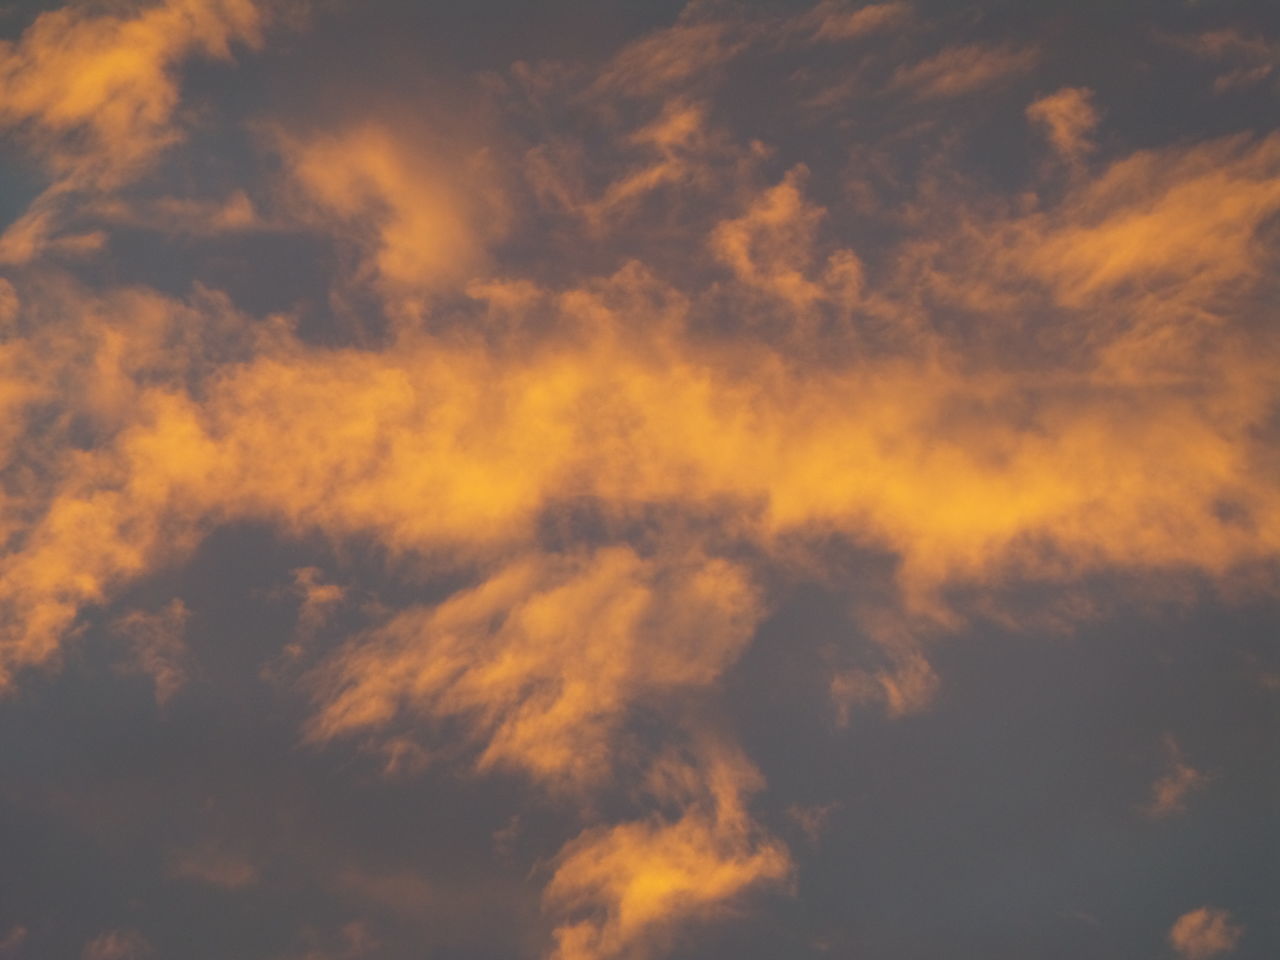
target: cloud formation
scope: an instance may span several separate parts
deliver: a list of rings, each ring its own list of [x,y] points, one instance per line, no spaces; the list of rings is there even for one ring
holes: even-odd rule
[[[1243,935],[1243,929],[1233,922],[1229,913],[1220,909],[1209,907],[1200,907],[1183,915],[1175,922],[1168,935],[1169,943],[1178,954],[1188,960],[1200,960],[1232,952]]]
[[[1205,787],[1209,780],[1208,776],[1187,763],[1177,742],[1171,737],[1166,739],[1165,747],[1168,758],[1168,769],[1154,783],[1150,800],[1144,809],[1148,816],[1159,819],[1185,812],[1187,800],[1191,795]]]
[[[52,183],[0,237],[0,264],[26,263],[52,245],[52,250],[92,252],[104,239],[94,233],[56,237],[60,220],[81,193],[110,190],[139,175],[158,154],[182,139],[181,125],[174,121],[180,99],[177,67],[190,56],[229,60],[236,45],[260,46],[265,17],[254,0],[168,0],[155,4],[125,4],[113,9],[80,4],[40,13],[16,43],[0,43],[0,128],[12,131],[46,169]]]
[[[1273,321],[1280,207],[1280,134],[1248,131],[1139,143],[1096,136],[1112,109],[1101,86],[1051,75],[1049,52],[1033,42],[959,33],[898,2],[754,15],[704,4],[590,62],[519,62],[458,84],[462,109],[397,97],[293,117],[282,94],[245,118],[245,181],[216,194],[155,175],[157,157],[183,143],[182,63],[263,48],[268,15],[249,0],[167,2],[45,12],[0,53],[0,121],[42,165],[49,184],[0,236],[0,411],[0,689],[8,694],[72,661],[101,623],[123,671],[146,674],[164,707],[198,674],[186,600],[148,597],[220,530],[258,526],[298,548],[269,595],[298,602],[296,629],[255,659],[255,683],[308,702],[300,736],[313,751],[371,750],[396,777],[445,769],[470,779],[509,777],[572,821],[541,865],[546,954],[561,960],[655,955],[753,895],[790,891],[797,864],[761,811],[767,780],[733,734],[724,688],[798,583],[840,595],[848,622],[815,690],[844,729],[875,707],[896,718],[925,712],[946,686],[933,646],[977,624],[1061,630],[1102,614],[1107,590],[1140,603],[1146,587],[1274,597],[1280,548],[1280,336]],[[990,96],[1027,155],[1059,158],[1015,184],[998,184],[963,151],[973,130],[961,103]],[[238,848],[194,844],[169,851],[167,874],[228,893],[256,888],[265,874]],[[322,265],[317,286],[290,308],[263,312],[207,279],[231,257],[241,291]],[[1169,941],[1192,960],[1232,948],[1240,935],[1226,914],[1202,909],[1178,920]],[[192,279],[179,285],[140,266],[117,278],[141,227],[182,248]],[[1170,763],[1144,810],[1155,819],[1181,812],[1205,779],[1169,740]],[[403,884],[354,869],[330,886],[404,904]],[[142,954],[125,934],[105,933],[84,949],[98,960]],[[1204,34],[1194,48],[1260,57],[1246,41]],[[732,89],[757,75],[770,81],[745,111]],[[884,42],[847,65],[842,52],[873,36]],[[252,233],[270,254],[231,253]],[[154,192],[128,194],[154,173]]]
[[[1027,117],[1043,129],[1046,137],[1053,148],[1067,160],[1077,160],[1095,149],[1090,137],[1099,120],[1097,113],[1092,104],[1092,91],[1084,88],[1063,88],[1063,89],[1034,101],[1027,108]]]

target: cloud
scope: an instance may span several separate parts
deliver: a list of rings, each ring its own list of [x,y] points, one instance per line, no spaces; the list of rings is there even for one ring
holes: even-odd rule
[[[1205,302],[1235,281],[1258,275],[1269,249],[1255,241],[1260,228],[1280,205],[1280,137],[1272,135],[1261,140],[1246,136],[1229,137],[1180,150],[1142,151],[1114,163],[1098,180],[1076,193],[1064,207],[1064,215],[1041,244],[1031,247],[1029,269],[1054,285],[1058,301],[1071,304],[1120,293],[1130,284],[1147,283],[1157,298],[1164,291]]]
[[[782,182],[753,198],[748,210],[741,216],[721,221],[712,232],[711,245],[717,258],[731,269],[741,283],[784,302],[801,317],[818,301],[833,302],[849,309],[858,301],[864,277],[860,260],[851,250],[834,250],[822,264],[815,263],[815,234],[826,211],[806,200],[801,189],[807,171],[799,166],[788,172]]]
[[[690,688],[706,687],[724,670],[751,637],[759,604],[743,574],[724,562],[695,556],[657,564],[622,547],[574,557],[533,557],[503,569],[479,587],[449,599],[437,609],[405,611],[371,637],[357,639],[324,670],[321,706],[311,728],[312,736],[323,739],[393,726],[404,713],[437,722],[460,719],[479,744],[478,766],[521,769],[555,786],[578,786],[602,780],[612,772],[619,730],[630,708]]]
[[[146,938],[136,931],[126,930],[112,930],[103,933],[86,944],[81,955],[82,960],[142,960],[153,955],[152,947]]]
[[[21,925],[12,926],[0,941],[0,956],[17,956],[19,951],[28,938],[28,929]]]
[[[210,844],[206,844],[174,853],[170,858],[169,871],[171,876],[215,887],[231,890],[243,889],[256,883],[259,878],[259,870],[252,860],[238,853]]]
[[[674,89],[687,89],[690,83],[727,62],[745,47],[748,37],[742,35],[739,22],[700,16],[700,5],[695,3],[687,6],[679,19],[670,27],[654,31],[627,45],[612,57],[592,84],[597,95],[611,96],[646,97],[663,94]]]
[[[639,275],[628,271],[597,290],[566,293],[557,300],[565,322],[585,323],[583,337],[516,357],[494,356],[483,346],[414,335],[389,350],[313,349],[289,337],[261,340],[254,360],[220,367],[195,396],[183,384],[200,342],[160,349],[181,331],[240,330],[217,297],[185,304],[135,292],[81,306],[85,335],[61,341],[55,326],[11,345],[14,444],[28,453],[68,459],[32,496],[19,550],[5,558],[4,601],[13,605],[8,663],[40,662],[79,608],[199,538],[206,517],[268,518],[287,530],[322,529],[338,537],[373,533],[397,551],[457,549],[470,556],[530,541],[542,514],[564,498],[590,497],[622,515],[647,503],[688,504],[695,512],[733,508],[734,528],[766,550],[776,536],[832,529],[899,555],[901,585],[920,603],[947,583],[1068,576],[1105,566],[1197,569],[1216,576],[1275,551],[1274,487],[1267,479],[1264,438],[1254,433],[1275,393],[1266,329],[1203,340],[1195,328],[1153,312],[1147,326],[1098,334],[1054,376],[964,368],[957,360],[901,357],[802,371],[767,346],[698,344],[679,333],[640,341],[623,331]],[[1154,177],[1157,203],[1131,215],[1148,218],[1173,194],[1175,213],[1208,201],[1224,242],[1205,250],[1165,238],[1164,251],[1125,252],[1130,269],[1168,278],[1171,296],[1198,298],[1261,270],[1243,223],[1225,214],[1276,189],[1254,173],[1272,146],[1238,151],[1240,161],[1201,175],[1201,158],[1174,160],[1189,178]],[[988,256],[984,268],[1044,271],[1050,294],[1090,308],[1123,280],[1105,245],[1131,216],[1127,198],[1111,213],[1097,201],[1117,175],[1111,170],[1054,218],[993,225],[989,236],[1031,239]],[[20,412],[53,395],[51,359],[60,355],[81,374],[73,408],[98,421],[101,440],[90,454],[48,450],[57,434],[22,435]],[[793,289],[821,288],[784,240],[777,252],[747,253],[738,269],[770,281],[795,262]],[[763,209],[799,210],[792,186]],[[982,277],[961,262],[951,275],[967,285]],[[23,365],[46,342],[58,344],[40,365]],[[1125,398],[1125,417],[1111,415],[1117,393]],[[1243,196],[1219,204],[1237,182]],[[777,223],[794,230],[793,213]]]
[[[676,925],[717,917],[728,902],[761,885],[779,885],[790,875],[790,861],[782,846],[761,833],[747,815],[743,801],[759,784],[758,774],[731,748],[702,744],[709,751],[692,770],[683,759],[665,758],[654,772],[659,799],[679,804],[681,811],[675,819],[659,817],[589,830],[570,843],[558,856],[555,872],[545,891],[549,909],[568,918],[555,931],[554,960],[583,960],[644,954],[666,945]]]
[[[827,828],[832,815],[840,809],[841,804],[834,802],[826,804],[810,805],[791,804],[786,811],[786,816],[800,831],[812,846],[817,846]]]
[[[1068,87],[1036,100],[1026,110],[1029,120],[1042,128],[1051,146],[1067,161],[1078,160],[1095,148],[1090,136],[1098,123],[1098,114],[1092,103],[1093,92],[1086,88]]]
[[[1181,749],[1174,738],[1170,737],[1165,740],[1169,764],[1167,771],[1154,783],[1150,800],[1144,808],[1145,814],[1154,819],[1161,819],[1185,812],[1187,799],[1194,793],[1204,788],[1210,780],[1206,775],[1185,762]]]
[[[976,44],[966,44],[945,49],[933,56],[911,65],[899,67],[891,79],[890,90],[907,90],[918,100],[949,99],[966,95],[995,85],[1012,77],[1029,72],[1039,60],[1039,53],[1033,49],[1015,49]]]
[[[170,124],[178,102],[176,65],[191,54],[228,59],[235,43],[260,44],[263,15],[252,0],[170,0],[152,5],[130,4],[116,12],[97,11],[85,4],[41,13],[15,44],[0,45],[0,122],[19,130],[59,175],[73,181],[110,184],[133,174],[157,152],[176,141],[178,133]]]
[[[422,296],[451,285],[461,285],[481,264],[486,245],[502,234],[507,213],[493,167],[481,146],[469,152],[452,143],[449,153],[429,148],[426,137],[410,123],[391,124],[379,119],[369,119],[343,128],[300,134],[280,132],[276,139],[299,201],[296,209],[301,218],[348,239],[360,253],[360,276],[377,284],[392,303],[417,304]]]
[[[86,3],[40,13],[16,43],[0,42],[0,129],[9,129],[45,166],[53,182],[27,212],[0,234],[0,263],[25,263],[47,250],[77,252],[102,246],[97,235],[58,237],[61,222],[74,210],[76,193],[111,191],[141,174],[159,153],[182,139],[181,125],[174,120],[179,104],[178,65],[193,55],[228,60],[235,45],[260,46],[265,19],[254,0],[170,0],[154,4],[133,3],[100,8]]]
[[[301,608],[299,614],[300,627],[305,631],[312,632],[324,623],[337,605],[341,604],[346,597],[346,590],[339,585],[322,582],[323,572],[316,567],[303,567],[293,571],[295,592],[301,597]]]
[[[346,923],[336,930],[321,932],[311,929],[305,930],[300,938],[308,944],[304,953],[287,953],[279,960],[353,960],[376,955],[383,944],[364,921],[357,920]]]
[[[1200,907],[1181,916],[1174,924],[1168,934],[1169,943],[1178,954],[1188,960],[1204,960],[1233,951],[1243,935],[1243,929],[1232,921],[1231,915],[1227,911],[1211,907]]]
[[[216,199],[202,199],[172,196],[163,196],[150,200],[127,201],[118,199],[103,200],[91,208],[95,219],[112,225],[145,229],[173,236],[209,237],[282,228],[264,217],[243,189],[234,189],[224,197]]]
[[[147,675],[154,683],[156,703],[164,707],[186,683],[189,675],[188,654],[182,637],[190,613],[181,600],[175,600],[157,612],[133,611],[116,619],[112,627],[113,633],[128,639],[131,650],[125,669]]]
[[[1200,59],[1215,62],[1226,68],[1214,78],[1213,90],[1218,94],[1246,90],[1256,86],[1271,77],[1280,63],[1280,46],[1263,36],[1251,36],[1233,28],[1201,32],[1193,36],[1171,38],[1171,42]]]
[[[910,4],[903,2],[889,2],[858,5],[841,0],[824,0],[796,19],[807,28],[813,30],[813,38],[818,41],[837,42],[863,37],[904,23],[913,14]]]
[[[181,58],[258,42],[262,16],[249,4],[174,2],[118,13],[62,12],[4,50],[11,89],[53,90],[3,108],[60,179],[0,238],[0,257],[19,268],[0,287],[0,685],[11,690],[25,670],[51,669],[96,606],[130,664],[168,701],[191,672],[181,643],[184,605],[117,611],[128,589],[184,564],[210,531],[229,524],[262,524],[306,554],[317,541],[336,555],[290,561],[298,629],[267,674],[284,684],[297,675],[312,701],[305,737],[314,748],[352,741],[398,777],[443,763],[478,774],[514,774],[568,811],[570,841],[550,857],[543,906],[559,960],[643,956],[757,892],[787,888],[789,855],[751,810],[764,780],[721,727],[720,688],[790,584],[817,580],[847,599],[849,633],[824,680],[840,721],[870,703],[897,717],[926,709],[942,683],[929,644],[982,618],[1017,627],[1025,587],[1067,591],[1159,578],[1218,588],[1274,563],[1280,549],[1275,422],[1280,346],[1270,315],[1280,194],[1280,138],[1241,135],[1110,154],[1092,140],[1105,95],[1069,86],[1033,102],[1024,114],[1073,172],[1001,192],[960,171],[919,132],[960,111],[955,102],[1039,67],[1037,50],[968,41],[900,66],[868,53],[903,107],[806,153],[812,116],[769,101],[744,110],[716,85],[736,57],[789,57],[906,22],[906,4],[823,5],[789,20],[718,19],[703,6],[591,67],[526,66],[523,103],[502,78],[482,120],[386,102],[261,121],[255,148],[281,164],[280,178],[209,196],[116,197],[113,192],[181,137],[176,72]],[[113,231],[140,226],[185,241],[288,228],[348,265],[325,291],[338,318],[322,338],[293,316],[248,317],[224,295],[197,285],[184,297],[73,272],[75,255],[109,249]],[[335,885],[407,916],[440,890],[415,875],[352,869]],[[228,889],[257,882],[255,860],[199,846],[171,857],[172,874]],[[1147,812],[1171,815],[1204,780],[1174,747]],[[341,558],[351,545],[367,545],[387,596],[349,583]],[[849,184],[874,164],[897,177],[873,204],[849,204]],[[840,549],[882,559],[887,572],[871,586],[829,556]],[[73,59],[105,82],[59,106]],[[1065,621],[1095,615],[1085,602],[1063,605]],[[56,25],[77,59],[48,49]],[[445,597],[422,600],[423,582],[448,584]],[[351,614],[362,627],[326,645]],[[817,813],[795,816],[816,837]]]
[[[848,725],[853,706],[881,703],[892,717],[900,717],[923,711],[930,705],[940,685],[940,681],[926,657],[918,649],[907,648],[891,653],[889,666],[875,671],[857,670],[836,672],[830,680],[830,692],[837,711],[837,720],[841,726]]]

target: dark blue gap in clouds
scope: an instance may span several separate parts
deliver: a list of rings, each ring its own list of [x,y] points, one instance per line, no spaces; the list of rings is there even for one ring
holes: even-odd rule
[[[1235,958],[1263,960],[1280,950],[1275,900],[1280,852],[1275,744],[1280,741],[1279,695],[1260,680],[1279,663],[1280,612],[1271,603],[1232,608],[1208,601],[1188,615],[1137,613],[1083,626],[1072,636],[1037,636],[981,627],[938,644],[932,654],[943,688],[928,713],[894,721],[869,708],[855,712],[848,730],[836,730],[831,709],[814,704],[824,695],[823,643],[860,644],[856,623],[840,623],[840,598],[805,593],[770,620],[730,681],[731,702],[747,748],[770,782],[759,804],[762,816],[790,841],[798,866],[798,898],[778,898],[715,930],[716,952],[699,942],[677,956],[819,956],[933,960],[957,956],[1122,959],[1163,955],[1166,931],[1180,914],[1206,904],[1227,908],[1247,929]],[[1139,811],[1167,764],[1163,737],[1175,736],[1187,761],[1213,779],[1188,798],[1186,814],[1152,822]],[[809,844],[784,815],[789,804],[836,804],[817,846]]]

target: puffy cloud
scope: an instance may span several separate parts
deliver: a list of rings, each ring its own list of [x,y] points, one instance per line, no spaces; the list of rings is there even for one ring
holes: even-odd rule
[[[1243,935],[1243,928],[1234,923],[1228,911],[1211,907],[1200,907],[1179,917],[1170,930],[1168,940],[1173,949],[1187,960],[1204,960],[1233,951]]]

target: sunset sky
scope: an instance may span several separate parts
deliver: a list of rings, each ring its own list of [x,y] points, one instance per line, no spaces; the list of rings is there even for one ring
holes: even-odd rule
[[[19,3],[0,7],[0,960],[1272,960],[1280,951],[1280,8],[1274,0],[690,0],[80,0]]]

